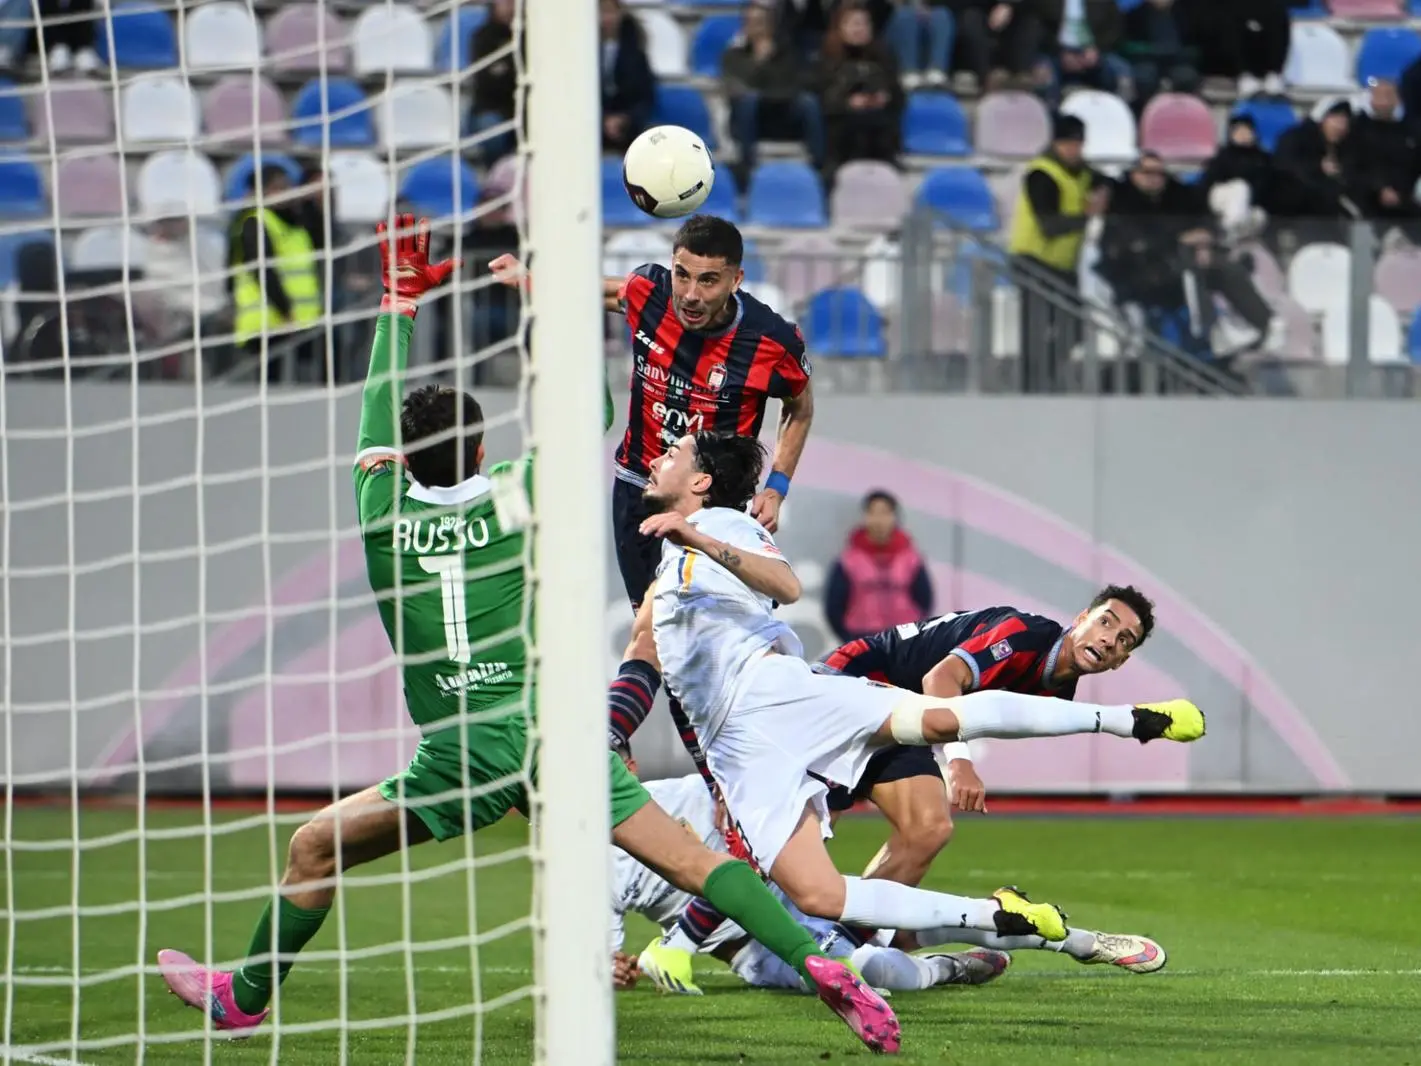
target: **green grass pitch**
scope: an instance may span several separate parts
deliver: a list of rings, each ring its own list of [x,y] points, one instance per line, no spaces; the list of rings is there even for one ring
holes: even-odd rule
[[[1035,819],[965,818],[929,884],[977,895],[1009,882],[1063,905],[1081,926],[1151,934],[1165,943],[1172,960],[1164,973],[1140,978],[1041,952],[1019,952],[1009,973],[992,986],[897,994],[906,1063],[1047,1064],[1080,1063],[1421,1064],[1421,822],[1410,819]],[[502,1064],[528,1062],[531,1050],[529,876],[523,825],[509,821],[475,838],[472,887],[461,842],[415,849],[407,883],[395,858],[356,872],[378,882],[351,886],[283,992],[280,1040],[268,1032],[243,1043],[191,1039],[202,1019],[170,997],[151,969],[156,950],[174,945],[202,957],[209,912],[215,957],[229,959],[241,952],[260,903],[234,897],[270,881],[272,852],[281,853],[293,822],[271,830],[256,816],[225,815],[209,849],[196,812],[153,811],[141,853],[135,811],[81,809],[78,826],[85,841],[76,885],[69,850],[35,850],[33,844],[71,838],[71,811],[21,808],[14,811],[13,903],[11,1048],[30,1048],[21,1062],[111,1064],[139,1061],[131,1034],[144,1033],[143,1064],[337,1063]],[[663,997],[644,987],[616,996],[620,1061],[659,1064],[798,1064],[870,1059],[842,1026],[810,998],[746,989],[714,962],[704,964],[705,998]],[[882,841],[883,823],[869,816],[845,822],[832,847],[843,869],[859,869]],[[32,1050],[66,1040],[75,1029],[83,1040],[128,1039],[105,1048]],[[415,939],[427,946],[406,965],[406,898]],[[354,961],[344,975],[334,961],[343,931]],[[634,923],[628,945],[638,949],[652,933],[649,924]],[[65,912],[76,898],[88,910],[77,924]],[[143,920],[131,907],[142,885],[147,905]],[[209,863],[214,899],[201,895]],[[83,983],[77,1000],[72,991],[76,965]]]

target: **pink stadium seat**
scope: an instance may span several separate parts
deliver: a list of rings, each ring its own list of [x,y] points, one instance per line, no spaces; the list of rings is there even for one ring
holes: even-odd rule
[[[1013,219],[1018,198],[1020,194],[1023,175],[1022,169],[1014,167],[1006,171],[990,174],[987,178],[987,185],[992,194],[1003,228],[1009,230]]]
[[[1029,158],[1038,155],[1049,139],[1050,121],[1044,105],[1036,96],[1019,91],[989,93],[979,104],[976,121],[976,151],[982,155],[1012,158]]]
[[[266,33],[266,51],[276,71],[309,72],[320,70],[324,51],[325,69],[332,73],[344,73],[349,67],[349,30],[340,18],[312,3],[297,3],[282,8],[269,22]],[[324,42],[320,41],[324,22]]]
[[[952,293],[937,293],[932,296],[931,310],[932,350],[936,352],[954,353],[968,351],[971,346],[971,332],[968,312]]]
[[[264,78],[258,78],[254,94],[251,74],[236,74],[223,77],[205,95],[202,106],[203,122],[209,138],[215,141],[235,141],[251,145],[253,138],[253,114],[257,115],[255,126],[263,144],[279,144],[286,140],[286,111],[282,96],[277,88]]]
[[[1283,318],[1285,327],[1282,351],[1273,354],[1285,359],[1304,361],[1314,361],[1320,358],[1317,328],[1312,316],[1303,307],[1290,297],[1282,296],[1273,301],[1274,310]]]
[[[825,233],[810,231],[798,236],[785,247],[771,268],[769,280],[781,290],[792,303],[802,302],[815,292],[849,283],[845,279],[856,264],[846,256],[833,239]]]
[[[1140,145],[1142,150],[1156,152],[1165,160],[1195,160],[1210,158],[1217,148],[1218,131],[1208,105],[1198,97],[1175,93],[1161,93],[1153,98],[1145,108],[1140,122]]]
[[[1276,297],[1283,296],[1287,290],[1286,276],[1278,262],[1266,246],[1259,244],[1248,244],[1240,250],[1247,254],[1253,261],[1253,279],[1261,295],[1272,303]]]
[[[90,82],[57,81],[51,83],[48,92],[52,110],[52,130],[55,140],[60,143],[113,143],[115,137],[114,108],[108,91]],[[45,106],[45,96],[37,93],[28,97],[27,103],[33,129],[42,141],[47,141],[50,134],[51,109]]]
[[[62,219],[87,218],[121,218],[124,213],[120,164],[114,156],[105,155],[90,157],[76,157],[63,160],[58,166],[55,197]]]
[[[900,173],[891,165],[876,161],[855,161],[844,164],[838,172],[830,205],[832,223],[837,226],[874,231],[888,231],[898,227],[907,211],[908,196]]]
[[[1378,262],[1374,276],[1375,291],[1385,299],[1403,316],[1409,316],[1421,306],[1421,250],[1408,248],[1385,252]]]
[[[1398,19],[1404,16],[1402,0],[1329,0],[1328,6],[1337,17],[1372,20],[1379,19]]]

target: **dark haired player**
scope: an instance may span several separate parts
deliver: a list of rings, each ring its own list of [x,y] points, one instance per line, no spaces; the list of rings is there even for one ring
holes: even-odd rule
[[[750,512],[771,534],[777,530],[779,512],[806,443],[813,414],[810,368],[800,330],[742,289],[744,244],[734,224],[713,215],[694,215],[674,234],[671,267],[647,263],[623,278],[604,278],[603,288],[606,310],[626,314],[634,364],[627,426],[617,453],[612,505],[615,549],[625,589],[635,611],[653,580],[661,555],[661,543],[639,531],[649,512],[642,497],[654,462],[680,437],[704,431],[758,436],[771,397],[781,401],[781,418],[769,476],[750,502]],[[635,627],[609,696],[611,745],[621,749],[648,715],[661,682],[649,629]],[[517,259],[506,255],[490,263],[491,271],[507,285],[520,285],[527,280]],[[675,700],[670,706],[683,742],[705,777],[704,759]]]
[[[1015,937],[1067,938],[1064,916],[1049,904],[1033,904],[1014,889],[999,889],[990,900],[970,899],[883,880],[842,876],[829,857],[822,838],[829,821],[827,780],[856,786],[873,754],[889,745],[928,746],[962,740],[1105,733],[1117,736],[1190,742],[1205,734],[1202,712],[1186,700],[1136,705],[1089,704],[998,690],[938,698],[859,677],[814,672],[800,657],[803,648],[793,631],[773,613],[774,604],[796,602],[801,584],[768,532],[743,511],[758,480],[763,453],[757,440],[702,432],[679,439],[654,465],[644,498],[658,512],[642,524],[642,532],[667,541],[652,594],[639,610],[638,624],[651,624],[655,650],[669,689],[684,705],[726,804],[729,823],[757,864],[805,915],[873,929],[969,929]],[[658,961],[643,951],[640,968],[650,976]]]
[[[940,698],[993,689],[1072,700],[1080,677],[1119,669],[1154,629],[1153,603],[1135,587],[1113,585],[1103,588],[1066,628],[1050,619],[1005,606],[944,615],[925,622],[900,625],[845,644],[828,653],[815,668],[818,672],[859,677]],[[892,834],[863,875],[916,886],[953,833],[952,810],[986,811],[985,787],[973,768],[967,744],[953,743],[942,748],[950,782],[950,793],[933,749],[894,744],[874,754],[854,787],[834,786],[828,793],[828,807],[835,816],[861,799],[871,799],[892,825]],[[1039,947],[1064,953],[1084,963],[1109,963],[1137,973],[1155,972],[1166,964],[1165,951],[1149,938],[1072,928],[1064,941],[1052,944],[962,931],[961,942],[1005,951]],[[686,907],[676,929],[648,952],[661,968],[679,973],[722,919],[701,899]],[[843,930],[847,938],[859,940],[854,931]]]
[[[524,526],[530,510],[531,461],[497,464],[484,476],[483,413],[471,394],[429,385],[398,401],[394,382],[403,377],[419,297],[446,281],[456,262],[428,262],[429,224],[401,216],[400,232],[380,241],[386,287],[363,395],[354,478],[367,571],[391,645],[401,658],[407,708],[424,735],[409,766],[389,779],[326,808],[294,833],[277,901],[267,905],[252,934],[245,960],[234,972],[211,970],[175,949],[160,950],[157,961],[167,985],[183,1002],[209,1015],[215,1028],[246,1035],[266,1018],[273,988],[285,979],[296,955],[318,931],[333,904],[339,872],[430,840],[445,841],[493,824],[513,810],[526,812],[537,763],[528,740],[536,709],[525,630],[530,590],[525,569]],[[787,964],[874,1049],[896,1048],[897,1023],[887,1005],[840,962],[826,957],[810,934],[796,922],[749,865],[710,850],[658,807],[616,754],[608,752],[612,841],[680,887],[712,900]]]

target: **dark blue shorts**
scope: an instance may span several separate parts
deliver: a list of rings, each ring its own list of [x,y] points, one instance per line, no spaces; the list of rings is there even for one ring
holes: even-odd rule
[[[877,784],[923,776],[929,776],[941,779],[941,771],[931,747],[892,745],[871,757],[863,774],[852,790],[842,787],[834,787],[829,790],[827,800],[830,811],[846,811],[857,802],[869,798],[873,788]]]
[[[612,509],[614,548],[625,589],[634,609],[639,606],[655,578],[662,554],[662,540],[642,535],[639,531],[640,524],[651,514],[642,498],[643,489],[619,478],[614,478]]]

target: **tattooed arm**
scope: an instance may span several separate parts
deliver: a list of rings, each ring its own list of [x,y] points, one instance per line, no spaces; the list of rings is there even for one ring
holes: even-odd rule
[[[793,570],[774,545],[768,534],[757,531],[755,549],[736,546],[711,536],[686,522],[685,518],[674,512],[664,512],[648,517],[639,528],[642,534],[666,539],[686,549],[709,557],[734,574],[752,590],[770,597],[780,604],[796,603],[801,594],[801,585]]]

